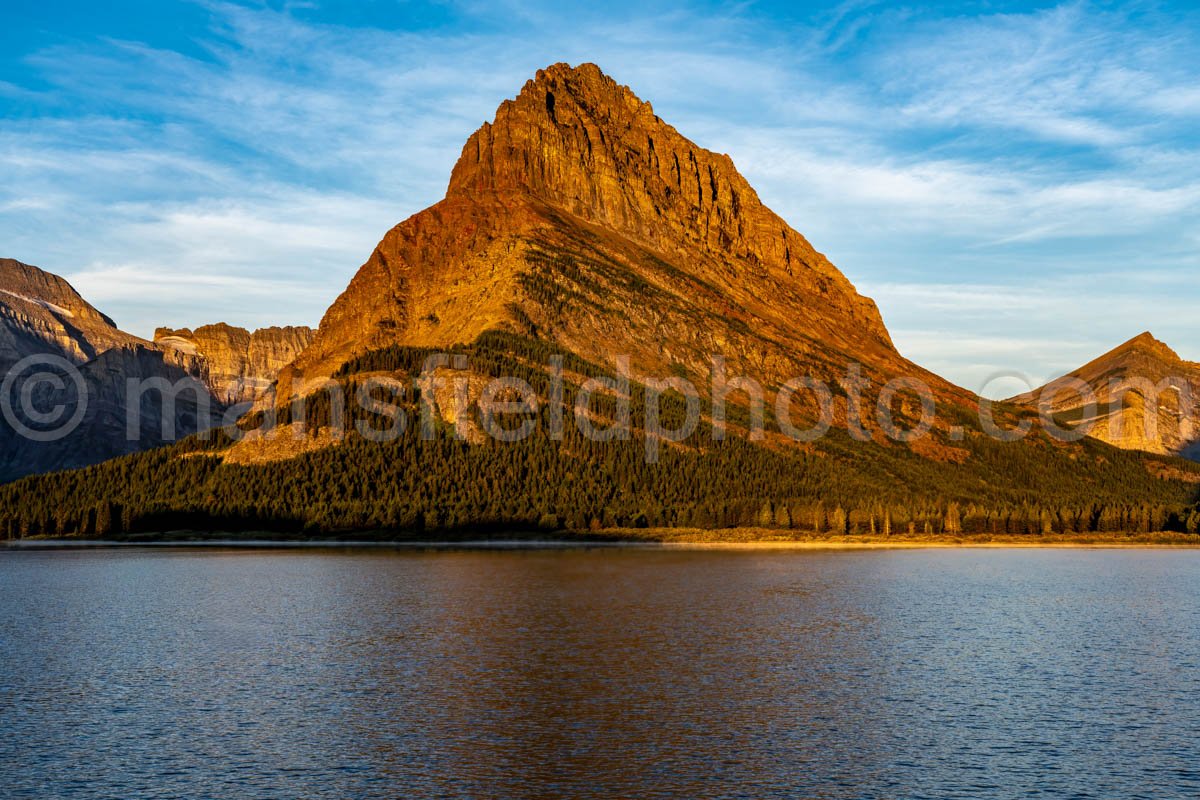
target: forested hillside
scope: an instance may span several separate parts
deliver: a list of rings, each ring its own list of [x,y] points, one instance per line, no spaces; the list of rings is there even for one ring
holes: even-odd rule
[[[547,435],[553,410],[543,402],[536,432],[524,442],[506,443],[487,437],[462,440],[443,419],[431,441],[421,438],[415,389],[396,399],[409,414],[405,432],[383,444],[363,437],[356,425],[382,430],[391,420],[352,404],[347,408],[349,433],[341,443],[292,459],[252,465],[221,463],[233,442],[227,433],[192,438],[173,446],[108,462],[88,469],[26,479],[0,488],[0,530],[12,538],[42,534],[97,535],[182,528],[292,532],[320,535],[367,531],[386,537],[438,536],[531,528],[698,527],[764,526],[824,533],[964,533],[1037,534],[1079,531],[1196,531],[1200,518],[1195,508],[1198,469],[1181,460],[1122,451],[1091,439],[1068,445],[1045,438],[1004,444],[971,429],[957,448],[967,455],[959,460],[938,460],[903,444],[854,441],[838,427],[810,446],[775,437],[751,443],[739,428],[748,421],[747,408],[730,407],[730,435],[715,442],[707,419],[685,442],[661,448],[657,464],[645,459],[644,388],[633,384],[630,440],[601,442],[584,437],[568,417],[561,442]],[[572,408],[582,378],[606,371],[536,339],[492,332],[456,352],[468,358],[472,375],[522,377],[545,400],[553,388],[543,364],[552,355],[561,356],[565,373],[563,405]],[[393,347],[352,360],[337,373],[350,398],[369,378],[387,375],[407,386],[430,352],[417,348]],[[330,425],[329,394],[317,393],[304,406],[309,435]],[[684,398],[670,393],[663,398],[663,418],[668,425],[683,414]],[[287,407],[279,410],[279,425],[295,422]],[[245,428],[262,425],[265,414],[243,421]],[[611,395],[593,407],[616,403]]]

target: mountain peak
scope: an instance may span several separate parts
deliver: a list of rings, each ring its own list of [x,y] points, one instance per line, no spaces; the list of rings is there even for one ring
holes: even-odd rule
[[[492,123],[485,123],[469,138],[453,171],[446,196],[475,196],[491,192],[527,194],[587,221],[657,246],[697,245],[715,257],[743,259],[764,271],[797,275],[808,281],[844,280],[843,276],[797,232],[764,205],[728,155],[711,152],[690,141],[656,115],[651,105],[591,64],[556,64],[541,70],[526,84],[516,98],[502,102]]]
[[[82,314],[115,328],[115,323],[86,302],[68,281],[55,274],[11,258],[0,258],[0,289],[11,303],[13,298],[40,305],[49,309],[58,309],[66,315],[72,317],[76,314]]]
[[[703,207],[706,187],[711,197],[718,189],[710,154],[688,141],[655,115],[651,106],[589,62],[575,67],[560,62],[537,72],[514,99],[502,101],[491,124],[485,122],[467,141],[450,179],[448,196],[486,191],[521,191],[530,193],[559,207],[599,223],[632,222],[630,205],[637,205],[641,198],[635,195],[683,193],[682,183],[692,179],[688,199]],[[687,151],[683,166],[674,162],[679,150]],[[736,173],[729,162],[723,171]]]
[[[1155,337],[1151,332],[1147,331],[1131,339],[1118,347],[1102,358],[1118,357],[1131,352],[1139,352],[1151,355],[1165,361],[1173,362],[1182,362],[1181,357],[1169,346]]]
[[[280,398],[286,399],[295,378],[327,378],[352,357],[393,344],[437,346],[468,342],[490,328],[535,333],[590,359],[616,352],[635,354],[648,365],[707,369],[717,348],[753,364],[768,381],[784,380],[806,365],[857,359],[890,374],[911,369],[893,345],[876,306],[798,232],[763,204],[729,156],[703,149],[656,115],[652,106],[592,64],[555,64],[541,70],[469,137],[450,177],[445,199],[392,228],[325,316],[311,346],[280,376]]]
[[[566,62],[560,62],[537,71],[534,77],[526,82],[521,93],[533,92],[535,98],[547,100],[547,110],[553,114],[555,98],[547,98],[543,92],[560,92],[572,95],[576,100],[600,109],[605,105],[616,106],[623,105],[636,112],[653,112],[649,103],[638,98],[629,87],[618,83],[594,63],[586,62],[573,67]]]
[[[0,258],[0,375],[28,354],[45,353],[61,356],[74,363],[83,363],[113,347],[147,343],[117,329],[113,321],[90,304],[62,277],[14,259]]]
[[[1186,398],[1200,396],[1200,365],[1183,361],[1175,351],[1148,332],[1144,332],[1077,369],[1039,389],[1012,399],[1016,403],[1035,408],[1045,401],[1053,413],[1085,420],[1091,436],[1121,448],[1196,458],[1195,430],[1200,423]],[[1089,408],[1078,390],[1079,381],[1090,388],[1095,404]]]

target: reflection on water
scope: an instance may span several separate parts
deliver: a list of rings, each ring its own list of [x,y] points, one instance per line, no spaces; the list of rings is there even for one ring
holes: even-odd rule
[[[379,797],[565,798],[1166,797],[1200,797],[1200,553],[1193,551],[916,551],[837,553],[600,551],[403,553],[355,552],[114,551],[0,553],[0,783],[7,798],[340,798]]]

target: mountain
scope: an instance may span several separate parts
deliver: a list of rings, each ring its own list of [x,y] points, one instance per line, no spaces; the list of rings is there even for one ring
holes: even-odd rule
[[[155,330],[154,341],[156,345],[197,357],[204,363],[204,380],[216,397],[224,403],[233,404],[255,400],[270,387],[282,369],[296,359],[312,340],[314,332],[309,327],[269,327],[252,332],[222,323],[198,327],[194,330],[162,328]]]
[[[1065,425],[1085,426],[1091,436],[1121,448],[1161,454],[1176,454],[1200,461],[1200,364],[1187,361],[1147,331],[1074,371],[1031,392],[1009,401],[1035,409],[1044,401],[1050,412]],[[1080,397],[1080,382],[1090,388],[1094,398]],[[1089,398],[1096,404],[1093,409],[1086,408]]]
[[[200,379],[205,367],[196,356],[160,347],[118,329],[113,321],[84,300],[65,279],[13,259],[0,259],[0,371],[6,382],[7,396],[0,397],[5,413],[0,419],[0,482],[35,473],[81,467],[167,443],[221,423],[225,405],[211,397]],[[130,387],[131,379],[138,386],[163,382],[180,389],[176,403],[165,402],[159,390],[138,391]],[[129,431],[129,406],[137,406],[136,425]],[[33,355],[37,363],[20,363]],[[36,379],[41,372],[51,380]]]
[[[31,364],[13,375],[11,399],[17,397],[25,378],[47,368],[61,379],[57,387],[48,383],[33,386],[34,408],[21,409],[17,402],[8,405],[18,419],[0,421],[0,482],[35,473],[80,467],[161,445],[221,424],[229,407],[256,399],[272,385],[279,371],[298,356],[309,343],[314,332],[305,327],[273,327],[251,332],[222,323],[190,329],[159,328],[153,343],[120,330],[111,319],[91,305],[62,277],[12,259],[0,259],[0,375],[8,376],[21,361],[30,356],[61,358],[75,369],[74,376],[63,365]],[[71,422],[83,390],[87,400],[68,434],[60,438],[41,435],[56,429],[52,423],[40,424],[28,413],[63,407],[61,423]],[[129,381],[149,385],[162,381],[179,389],[175,404],[165,403],[158,390],[132,393]],[[131,436],[126,428],[130,405],[135,407],[141,419]],[[35,439],[19,433],[18,425],[40,433]]]
[[[114,347],[139,345],[145,342],[118,329],[112,320],[87,303],[69,283],[60,277],[13,259],[0,259],[0,374],[4,374],[21,359],[34,354],[50,354],[59,356],[74,364],[81,364]]]
[[[1007,437],[1037,415],[1015,402],[990,407],[998,432],[981,416],[981,399],[908,361],[894,347],[877,307],[803,237],[764,205],[727,156],[705,150],[682,136],[629,90],[589,64],[543,69],[467,140],[442,199],[390,230],[325,315],[312,339],[237,427],[70,473],[30,478],[0,488],[0,528],[11,535],[108,533],[195,529],[330,533],[376,529],[391,537],[521,530],[761,526],[817,533],[888,531],[1017,534],[1195,529],[1200,466],[1169,456],[1124,451],[1094,439],[1063,440],[1038,429]],[[744,383],[727,404],[730,434],[722,437],[708,389],[713,356],[725,358],[727,377],[750,377],[763,389],[765,434],[755,438],[754,383]],[[429,356],[450,354],[457,385],[415,382]],[[502,421],[485,415],[483,390],[499,377],[521,379],[499,389],[510,407]],[[655,384],[667,378],[692,380],[703,396],[695,404]],[[160,340],[201,354],[205,347],[196,334],[163,331]],[[238,355],[216,370],[227,390],[239,387]],[[812,438],[783,434],[785,413],[799,429],[830,427]],[[633,375],[627,382],[612,381],[620,355],[630,356]],[[536,410],[511,410],[524,385],[534,395]],[[797,390],[792,404],[775,402],[804,378],[825,384]],[[555,425],[566,415],[617,435],[592,436],[583,424]],[[896,381],[928,385],[931,397],[916,398]]]
[[[749,374],[770,387],[801,374],[836,382],[851,362],[861,364],[869,378],[915,375],[960,404],[971,405],[969,395],[904,359],[894,348],[877,308],[800,234],[764,205],[728,156],[702,149],[657,116],[652,107],[592,65],[557,64],[542,71],[468,139],[453,170],[445,198],[390,230],[323,318],[310,347],[280,376],[280,399],[287,399],[295,382],[329,377],[350,359],[389,345],[444,347],[473,341],[485,331],[502,330],[537,337],[600,364],[611,364],[614,353],[631,355],[635,369],[658,376],[682,372],[694,377],[709,374],[711,354],[723,354],[731,374]]]

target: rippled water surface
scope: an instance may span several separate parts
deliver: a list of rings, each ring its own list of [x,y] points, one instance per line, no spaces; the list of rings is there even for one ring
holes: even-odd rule
[[[841,552],[671,552],[616,549],[506,552],[242,551],[172,549],[0,553],[0,795],[6,798],[711,798],[1200,797],[1200,551],[968,550]]]

